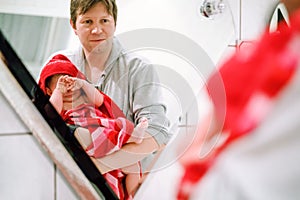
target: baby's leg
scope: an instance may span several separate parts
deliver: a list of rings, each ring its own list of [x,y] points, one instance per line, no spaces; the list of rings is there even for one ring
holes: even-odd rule
[[[137,174],[127,174],[125,182],[126,184],[126,189],[128,194],[133,197],[139,186],[139,184],[140,176]]]
[[[91,134],[90,133],[88,129],[80,127],[76,128],[74,135],[77,139],[78,141],[85,150],[92,142]]]
[[[136,127],[135,127],[133,132],[131,136],[128,141],[128,143],[130,142],[139,143],[137,144],[141,143],[145,134],[145,132],[148,127],[148,119],[144,117],[142,117],[139,121],[139,125],[138,123]]]
[[[136,163],[132,165],[124,168],[122,169],[124,173],[128,174],[126,176],[125,183],[127,191],[129,195],[134,196],[134,195],[138,188],[140,184],[141,179],[140,168],[139,164],[137,163]]]

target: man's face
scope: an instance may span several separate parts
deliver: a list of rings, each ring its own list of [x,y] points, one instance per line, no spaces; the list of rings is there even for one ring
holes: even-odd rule
[[[77,16],[76,25],[72,24],[75,33],[79,38],[84,49],[85,53],[98,52],[102,52],[109,51],[111,46],[112,40],[115,30],[115,22],[113,16],[109,15],[105,6],[101,2],[96,4],[84,14]]]

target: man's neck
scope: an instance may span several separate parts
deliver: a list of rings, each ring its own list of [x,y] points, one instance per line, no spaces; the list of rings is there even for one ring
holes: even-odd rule
[[[106,66],[106,62],[110,54],[111,47],[109,51],[108,51],[93,53],[86,53],[85,56],[86,54],[85,72],[88,79],[90,81],[95,84],[98,82],[101,75],[105,69]]]

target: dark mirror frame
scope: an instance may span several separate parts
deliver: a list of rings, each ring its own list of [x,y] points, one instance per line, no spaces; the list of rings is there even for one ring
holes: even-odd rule
[[[67,126],[61,117],[56,111],[52,105],[37,84],[37,83],[14,50],[6,39],[1,30],[0,31],[0,57],[6,65],[10,72],[15,78],[28,97],[37,109],[41,114],[59,140],[76,163],[86,177],[92,184],[99,195],[99,197],[103,197],[110,200],[118,199],[116,195],[110,187],[105,179],[99,171],[85,151],[80,144],[74,135],[75,128]]]

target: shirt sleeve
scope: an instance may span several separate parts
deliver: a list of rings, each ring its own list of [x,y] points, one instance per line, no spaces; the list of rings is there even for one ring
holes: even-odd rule
[[[153,136],[156,141],[159,145],[167,143],[172,135],[170,132],[170,122],[166,115],[167,108],[167,104],[163,98],[163,94],[162,85],[160,84],[158,76],[153,65],[145,64],[141,64],[137,69],[132,72],[131,77],[131,84],[133,87],[132,99],[133,103],[133,109],[134,121],[136,125],[141,117],[146,117],[149,121],[149,126],[147,132]]]

